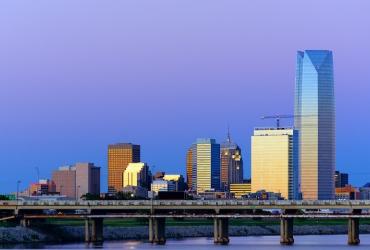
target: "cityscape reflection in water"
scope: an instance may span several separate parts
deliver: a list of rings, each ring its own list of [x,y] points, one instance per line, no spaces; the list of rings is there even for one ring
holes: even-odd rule
[[[337,250],[354,248],[351,246],[347,246],[347,235],[312,235],[308,236],[295,236],[295,244],[292,246],[283,246],[279,244],[279,236],[239,237],[230,237],[230,245],[213,245],[213,238],[189,238],[177,240],[172,239],[168,239],[166,245],[154,245],[141,241],[105,241],[102,246],[87,245],[83,243],[66,244],[24,245],[8,245],[4,247],[17,249],[22,248],[45,249],[84,249],[88,248],[93,249],[100,249],[98,248],[109,249],[136,250],[158,249],[195,250],[218,249],[239,250],[243,249],[264,250],[291,249],[310,250],[314,247],[321,249],[333,249]],[[370,249],[370,235],[360,235],[361,241],[360,246],[356,246],[356,249]]]

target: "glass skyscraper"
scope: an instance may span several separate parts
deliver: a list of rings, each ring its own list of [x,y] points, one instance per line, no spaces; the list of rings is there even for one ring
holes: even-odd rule
[[[334,90],[333,67],[333,56],[331,51],[325,50],[306,50],[297,52],[296,80],[295,99],[295,128],[299,131],[300,149],[300,155],[301,191],[304,199],[319,200],[334,198],[334,182],[335,160],[335,105]]]

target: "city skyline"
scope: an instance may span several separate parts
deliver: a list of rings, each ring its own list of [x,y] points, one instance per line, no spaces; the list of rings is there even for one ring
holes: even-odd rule
[[[186,5],[170,6],[171,12],[163,11],[163,4],[152,4],[154,11],[149,15],[143,10],[122,2],[121,7],[129,12],[125,15],[108,7],[74,5],[76,12],[70,11],[68,21],[59,14],[67,5],[50,4],[48,8],[29,3],[28,7],[18,8],[16,13],[11,11],[12,3],[2,3],[0,28],[5,38],[0,41],[0,52],[5,60],[0,60],[0,112],[2,119],[0,126],[0,140],[1,163],[7,169],[7,175],[0,178],[3,192],[15,191],[17,179],[21,179],[23,188],[37,179],[36,166],[42,178],[49,176],[58,166],[78,162],[93,162],[101,167],[102,190],[107,190],[107,161],[106,148],[108,144],[126,141],[142,145],[142,160],[159,170],[185,174],[186,149],[197,137],[210,137],[223,141],[229,123],[233,137],[243,150],[245,177],[250,176],[250,148],[249,139],[254,127],[273,125],[272,121],[260,121],[259,116],[282,113],[292,115],[294,99],[295,55],[298,50],[311,49],[329,49],[335,53],[335,66],[337,121],[337,156],[336,169],[350,174],[350,182],[359,187],[370,181],[370,173],[366,170],[370,160],[365,157],[370,144],[368,130],[357,128],[370,126],[370,120],[359,113],[359,107],[366,107],[370,98],[368,66],[370,62],[367,47],[370,42],[370,35],[365,32],[370,19],[366,12],[370,3],[366,2],[344,6],[334,1],[320,2],[321,9],[317,9],[315,4],[291,3],[271,3],[267,9],[261,2],[244,9],[242,4],[237,7],[214,2],[212,10],[203,5],[192,8]],[[253,7],[262,7],[274,22],[266,22],[261,14],[254,13]],[[97,18],[88,22],[87,12],[95,14]],[[137,31],[129,29],[127,23],[136,24]],[[301,17],[300,9],[305,9],[308,13]],[[293,124],[285,120],[283,125]]]

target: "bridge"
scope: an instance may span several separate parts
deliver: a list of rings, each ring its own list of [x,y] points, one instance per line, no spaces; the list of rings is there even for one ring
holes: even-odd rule
[[[229,219],[238,218],[275,218],[280,220],[280,243],[286,245],[294,244],[293,223],[295,218],[307,218],[320,219],[339,218],[348,220],[348,244],[355,245],[360,244],[359,233],[359,219],[364,218],[370,218],[370,200],[364,201],[338,201],[334,200],[322,201],[289,201],[285,200],[277,201],[227,200],[138,200],[116,201],[111,200],[81,201],[16,201],[0,201],[0,220],[17,220],[23,226],[32,226],[32,221],[50,218],[67,219],[85,219],[85,242],[103,242],[103,219],[108,218],[118,219],[131,218],[144,218],[148,219],[149,241],[156,244],[165,244],[166,240],[165,225],[166,218],[208,218],[214,220],[214,243],[219,244],[229,244]],[[326,210],[326,213],[318,212]]]

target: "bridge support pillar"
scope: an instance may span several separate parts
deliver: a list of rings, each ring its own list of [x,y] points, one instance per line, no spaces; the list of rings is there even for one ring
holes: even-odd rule
[[[225,245],[229,243],[229,231],[228,218],[215,218],[214,221],[214,243],[216,244],[220,244]]]
[[[31,221],[32,220],[23,218],[21,219],[20,219],[19,223],[21,227],[30,227],[31,225]]]
[[[91,219],[86,219],[85,222],[85,242],[88,243],[99,243],[103,242],[103,218],[95,218]]]
[[[293,230],[294,226],[294,219],[292,218],[283,217],[281,218],[280,229],[280,243],[283,245],[292,245],[294,242]],[[296,212],[296,210],[286,210],[281,212],[283,213],[281,214],[295,214]]]
[[[351,245],[357,245],[360,243],[359,234],[359,218],[349,218],[348,225],[348,244]],[[359,209],[357,209],[352,211],[352,214],[361,214],[361,210]]]
[[[149,218],[149,242],[160,245],[164,245],[166,243],[165,230],[165,218]]]
[[[90,221],[89,219],[85,219],[85,242],[88,243],[91,241],[91,230]]]

